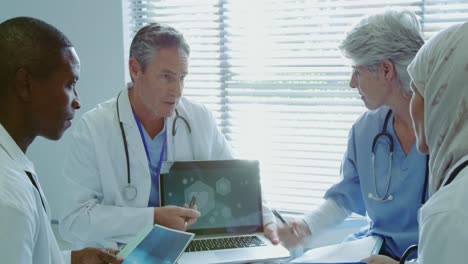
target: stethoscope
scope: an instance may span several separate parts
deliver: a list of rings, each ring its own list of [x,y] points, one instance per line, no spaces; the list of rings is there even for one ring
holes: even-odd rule
[[[137,196],[138,192],[137,188],[131,182],[131,173],[130,168],[128,148],[128,144],[126,138],[126,134],[123,127],[123,123],[120,118],[119,107],[119,98],[122,92],[121,90],[118,95],[116,101],[116,108],[120,128],[124,146],[126,159],[127,169],[127,184],[124,188],[123,193],[126,200],[130,201],[134,200]],[[176,116],[173,121],[172,126],[172,136],[176,136],[176,120],[181,119],[188,129],[189,133],[191,133],[191,127],[187,119],[179,115],[177,108],[176,107],[175,112]]]
[[[388,123],[392,113],[390,108],[387,113],[385,118],[383,127],[381,132],[376,135],[373,140],[372,147],[372,172],[374,189],[374,193],[369,192],[368,198],[378,201],[382,202],[391,201],[394,199],[394,195],[388,194],[391,180],[392,164],[394,149],[394,142],[392,136],[387,130]],[[376,146],[378,142],[381,138],[386,138],[389,143],[389,150],[390,154],[389,163],[389,168],[387,176],[387,182],[384,194],[380,196],[377,189],[375,170],[375,156]],[[421,204],[424,204],[426,195],[428,178],[428,161],[429,157],[427,154],[426,159],[426,167],[425,176],[424,187],[421,199]]]

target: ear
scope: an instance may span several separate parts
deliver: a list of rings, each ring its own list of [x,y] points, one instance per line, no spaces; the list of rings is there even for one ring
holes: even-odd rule
[[[397,74],[396,69],[393,62],[390,60],[387,59],[383,61],[382,66],[384,77],[387,81],[389,81],[396,77]]]
[[[137,78],[138,76],[141,72],[141,68],[139,63],[133,56],[129,61],[129,69],[132,80],[138,79]]]
[[[24,68],[21,68],[16,71],[14,85],[13,90],[14,88],[14,93],[21,101],[26,102],[31,102],[32,98],[32,86],[33,86],[31,74]]]

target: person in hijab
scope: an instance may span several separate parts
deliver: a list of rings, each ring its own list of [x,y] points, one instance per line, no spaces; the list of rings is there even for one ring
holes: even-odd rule
[[[447,28],[432,38],[424,45],[408,68],[412,81],[411,85],[413,92],[410,108],[419,151],[423,153],[429,153],[430,179],[429,184],[430,198],[419,212],[419,236],[418,259],[407,263],[439,264],[444,263],[466,263],[468,256],[466,245],[468,238],[468,229],[465,225],[468,221],[468,193],[466,189],[468,182],[468,120],[468,22]],[[374,256],[374,263],[398,263],[394,261]]]

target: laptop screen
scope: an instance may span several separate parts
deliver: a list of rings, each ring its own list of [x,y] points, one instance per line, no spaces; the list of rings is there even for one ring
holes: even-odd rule
[[[260,183],[259,162],[252,160],[216,160],[214,161],[189,161],[165,162],[162,167],[160,179],[160,193],[162,206],[171,205],[181,206],[185,203],[189,204],[194,195],[196,198],[196,204],[202,215],[188,231],[198,235],[215,234],[234,234],[259,232],[263,231],[261,190]]]

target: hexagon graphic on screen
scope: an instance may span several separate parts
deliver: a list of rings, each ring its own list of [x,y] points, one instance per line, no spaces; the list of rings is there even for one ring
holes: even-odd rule
[[[226,179],[224,177],[220,179],[216,182],[216,190],[219,194],[224,196],[230,193],[231,191],[231,185],[230,181]]]
[[[229,219],[233,216],[232,215],[231,208],[225,206],[225,207],[222,208],[221,213],[224,218]]]
[[[209,212],[214,209],[215,205],[214,198],[214,192],[212,188],[200,181],[197,181],[194,183],[184,191],[184,193],[186,200],[190,201],[192,196],[196,196],[196,203],[198,210],[202,215],[206,215]]]

